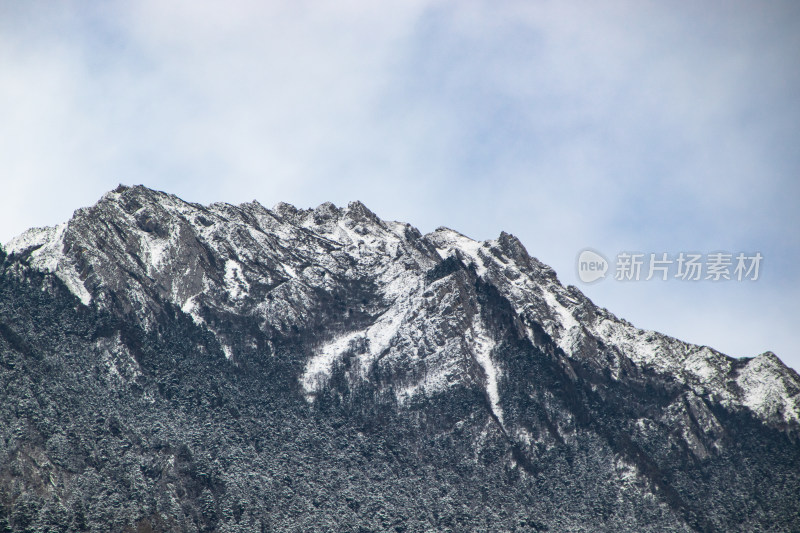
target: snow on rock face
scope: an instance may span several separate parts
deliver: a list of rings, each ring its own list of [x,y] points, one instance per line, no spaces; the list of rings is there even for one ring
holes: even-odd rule
[[[453,230],[446,228],[440,228],[427,237],[433,242],[440,257],[444,259],[452,255],[456,255],[465,258],[470,265],[474,266],[479,276],[483,276],[487,271],[485,265],[486,257],[482,250],[484,243],[473,240]]]
[[[764,420],[780,420],[788,424],[800,424],[800,378],[767,353],[741,365],[719,352],[635,327],[594,305],[575,288],[564,288],[550,268],[529,255],[517,238],[503,232],[497,240],[477,241],[444,227],[424,236],[406,223],[383,221],[358,201],[340,209],[329,202],[305,211],[283,203],[270,210],[255,202],[235,206],[221,203],[203,206],[142,187],[122,187],[104,196],[94,207],[78,210],[71,221],[54,227],[29,230],[7,244],[6,251],[36,269],[55,274],[86,305],[117,308],[148,326],[155,322],[162,301],[171,303],[218,337],[226,357],[235,363],[253,339],[232,340],[212,328],[206,316],[225,314],[250,317],[265,332],[290,335],[324,319],[333,324],[326,338],[315,338],[299,382],[310,401],[322,390],[345,357],[355,362],[346,373],[353,387],[377,370],[392,377],[395,397],[402,403],[420,395],[432,395],[458,383],[483,387],[496,420],[505,423],[501,400],[504,380],[495,338],[476,301],[475,286],[478,282],[492,286],[512,309],[521,335],[537,346],[543,330],[566,358],[608,369],[615,380],[627,364],[671,377],[687,385],[698,397],[711,398],[727,407],[748,409]]]
[[[70,290],[74,294],[79,298],[84,305],[89,305],[92,299],[91,295],[84,285],[75,262],[63,252],[65,245],[64,236],[69,223],[62,223],[55,227],[39,228],[30,229],[12,240],[5,246],[7,254],[27,255],[32,267],[42,271],[52,273],[59,277]]]
[[[798,406],[800,402],[800,388],[797,374],[784,366],[772,352],[766,352],[747,362],[746,366],[740,371],[736,381],[743,391],[743,403],[762,418],[779,418],[788,423],[800,421]]]
[[[235,261],[229,258],[225,263],[225,285],[231,297],[235,299],[247,294],[250,288],[249,284],[243,276],[241,266]]]

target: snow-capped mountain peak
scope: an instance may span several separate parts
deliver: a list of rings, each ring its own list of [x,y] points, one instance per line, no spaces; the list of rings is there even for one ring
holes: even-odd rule
[[[444,226],[424,235],[407,223],[382,220],[360,202],[301,209],[282,202],[269,209],[259,203],[198,205],[142,186],[118,187],[59,226],[29,230],[0,249],[0,387],[6,396],[0,406],[0,507],[0,525],[73,530],[356,530],[355,524],[371,524],[366,530],[664,531],[798,530],[800,378],[771,352],[743,360],[634,326],[593,303],[575,287],[566,287],[510,233],[480,242]]]
[[[495,240],[476,241],[444,226],[425,236],[408,224],[382,220],[359,201],[340,208],[328,202],[310,210],[279,203],[271,210],[256,202],[236,206],[220,203],[202,207],[144,187],[120,187],[89,208],[78,210],[70,221],[53,228],[31,229],[8,243],[7,252],[26,261],[32,268],[57,275],[83,304],[117,308],[147,324],[154,324],[165,301],[182,310],[217,336],[227,356],[235,362],[244,356],[241,343],[209,322],[211,314],[244,315],[259,323],[262,332],[312,329],[321,300],[338,298],[343,291],[364,292],[365,297],[351,301],[332,327],[312,343],[305,369],[298,381],[311,401],[346,360],[348,380],[354,387],[373,379],[376,372],[392,375],[391,388],[398,401],[436,392],[469,380],[482,384],[497,420],[502,420],[502,363],[492,359],[497,340],[476,293],[476,284],[489,285],[510,308],[518,335],[538,347],[552,339],[567,369],[574,363],[592,365],[618,380],[631,368],[667,376],[689,387],[695,394],[734,409],[747,409],[764,420],[797,428],[800,417],[798,376],[769,353],[748,361],[737,361],[706,347],[685,343],[658,333],[640,330],[593,304],[578,289],[561,285],[552,269],[532,257],[517,238],[504,232]]]

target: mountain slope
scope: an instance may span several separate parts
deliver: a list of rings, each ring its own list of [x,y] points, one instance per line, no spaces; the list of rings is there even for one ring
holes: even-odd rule
[[[258,204],[199,206],[144,187],[120,187],[57,228],[33,229],[8,243],[3,261],[0,336],[4,387],[1,520],[17,529],[49,522],[72,524],[64,529],[149,528],[156,530],[509,530],[789,530],[800,527],[800,446],[800,378],[770,353],[742,361],[633,326],[594,305],[574,287],[562,287],[551,268],[530,257],[518,239],[503,232],[498,239],[479,243],[444,227],[424,236],[407,224],[381,220],[360,203],[303,210],[281,203],[270,211]],[[98,510],[97,502],[117,502]]]

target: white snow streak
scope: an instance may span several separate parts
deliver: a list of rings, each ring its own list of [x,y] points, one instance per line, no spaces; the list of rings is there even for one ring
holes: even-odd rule
[[[559,347],[567,353],[571,353],[574,339],[581,331],[581,326],[568,309],[561,304],[553,293],[545,289],[544,291],[544,298],[551,311],[555,312],[564,331],[563,334],[558,335],[558,341]]]
[[[499,421],[503,426],[503,413],[500,404],[500,400],[498,386],[498,379],[500,376],[500,371],[494,364],[491,357],[491,353],[495,346],[494,342],[490,337],[478,318],[473,323],[471,338],[468,338],[472,343],[475,360],[480,364],[484,371],[486,378],[486,390],[489,397],[491,409]]]

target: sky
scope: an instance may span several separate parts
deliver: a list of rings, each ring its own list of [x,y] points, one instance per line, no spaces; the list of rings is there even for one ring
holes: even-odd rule
[[[502,230],[517,235],[532,255],[554,267],[562,283],[576,285],[596,303],[637,326],[658,331],[738,357],[772,351],[793,368],[800,369],[798,321],[800,245],[800,2],[626,2],[411,0],[378,2],[248,1],[23,2],[0,0],[0,243],[30,227],[59,224],[118,184],[143,184],[197,203],[258,201],[268,207],[282,201],[304,208],[360,200],[382,218],[410,222],[425,233],[444,225],[479,240],[496,238]],[[667,279],[616,281],[616,258],[623,252],[677,256],[682,253],[762,254],[758,279],[684,281],[671,274]],[[586,247],[602,253],[611,263],[606,278],[589,285],[579,280],[575,258]]]

